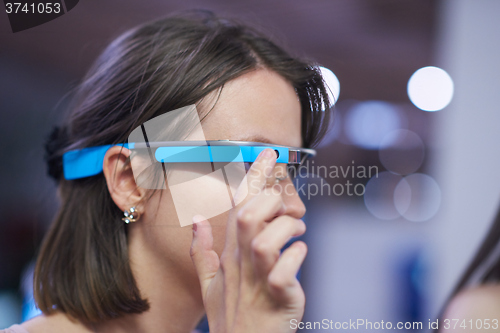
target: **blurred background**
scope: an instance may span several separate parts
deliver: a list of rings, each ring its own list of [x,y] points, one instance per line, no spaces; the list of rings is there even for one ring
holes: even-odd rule
[[[33,261],[42,238],[58,207],[55,184],[48,178],[43,160],[43,143],[52,126],[59,121],[67,101],[66,96],[77,84],[98,54],[115,36],[140,23],[186,8],[206,8],[222,15],[236,16],[270,31],[274,39],[293,53],[310,58],[332,71],[340,84],[340,92],[330,132],[320,146],[314,165],[328,168],[328,175],[320,171],[305,184],[310,191],[302,194],[308,210],[305,219],[309,229],[304,238],[309,247],[309,253],[300,275],[307,297],[305,321],[364,319],[373,322],[422,321],[425,329],[429,319],[434,320],[448,294],[482,240],[500,201],[500,115],[497,104],[500,75],[500,27],[497,22],[500,2],[495,0],[370,0],[248,1],[154,0],[142,1],[118,0],[96,1],[82,0],[74,9],[53,21],[22,32],[12,33],[6,14],[0,13],[0,145],[2,160],[0,167],[0,328],[23,321],[37,313],[32,303],[31,278]],[[341,175],[349,167],[357,172]],[[325,192],[312,195],[314,189]],[[338,177],[330,172],[339,169]],[[364,166],[366,173],[358,173]]]

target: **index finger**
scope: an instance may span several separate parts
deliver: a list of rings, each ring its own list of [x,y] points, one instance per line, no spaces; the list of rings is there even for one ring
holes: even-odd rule
[[[272,172],[276,163],[276,154],[274,150],[270,148],[265,148],[259,155],[243,179],[234,196],[234,202],[236,203],[236,207],[230,211],[226,232],[226,243],[224,249],[228,248],[233,249],[237,247],[237,236],[236,215],[238,211],[246,202],[260,193],[266,184],[267,180],[271,177]]]
[[[264,187],[267,181],[270,177],[275,166],[277,157],[276,152],[270,148],[265,148],[259,155],[246,174],[243,180],[235,193],[234,200],[237,206],[243,206],[246,202],[260,193]]]

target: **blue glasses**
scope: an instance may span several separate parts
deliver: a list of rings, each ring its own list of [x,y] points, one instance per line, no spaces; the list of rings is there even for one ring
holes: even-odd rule
[[[267,148],[273,149],[276,153],[278,163],[286,164],[289,170],[296,169],[310,157],[316,155],[316,151],[312,149],[285,146],[256,142],[221,140],[210,141],[174,141],[152,142],[132,142],[92,147],[66,152],[63,156],[63,165],[64,177],[68,180],[79,179],[96,175],[103,171],[103,163],[106,152],[113,146],[122,146],[135,152],[140,151],[146,151],[152,164],[161,163],[243,163],[246,169],[254,162],[261,151]]]

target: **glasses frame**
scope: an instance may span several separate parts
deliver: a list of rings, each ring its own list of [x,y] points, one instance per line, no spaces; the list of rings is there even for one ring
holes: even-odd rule
[[[209,152],[213,150],[209,147],[241,147],[243,162],[254,162],[260,152],[267,148],[274,149],[277,153],[277,163],[285,163],[289,165],[302,165],[308,157],[312,157],[316,155],[316,149],[287,146],[259,142],[224,140],[207,140],[205,141],[171,141],[149,142],[136,142],[122,143],[85,148],[66,152],[63,156],[63,172],[65,179],[70,180],[84,178],[99,174],[103,171],[103,163],[106,152],[113,146],[121,146],[131,150],[144,148],[153,149],[155,148],[155,152],[150,151],[150,156],[154,162],[162,163],[191,162],[196,162],[196,160],[184,161],[169,161],[159,160],[156,154],[162,147],[182,150],[186,151],[186,147],[200,148],[207,147]],[[210,160],[198,160],[198,162],[222,162],[213,159],[210,152]]]

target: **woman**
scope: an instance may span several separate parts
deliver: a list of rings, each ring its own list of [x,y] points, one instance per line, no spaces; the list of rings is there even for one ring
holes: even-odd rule
[[[495,332],[500,331],[500,211],[498,211],[495,219],[478,251],[467,269],[452,293],[446,305],[440,320],[439,328],[439,332],[475,332],[485,330]]]
[[[44,314],[12,328],[16,332],[191,332],[206,314],[211,332],[291,332],[289,321],[302,319],[305,301],[304,293],[295,276],[308,250],[303,242],[296,241],[280,255],[280,250],[292,237],[304,234],[305,226],[301,218],[306,210],[296,191],[290,191],[291,178],[279,176],[275,150],[265,148],[247,172],[245,180],[259,191],[237,189],[238,200],[231,209],[208,219],[197,215],[191,227],[182,227],[172,188],[155,189],[139,187],[131,149],[114,144],[126,143],[134,129],[143,129],[147,121],[194,104],[206,140],[262,141],[282,146],[311,147],[318,143],[326,130],[329,113],[320,111],[323,105],[331,105],[318,67],[289,55],[260,32],[235,21],[219,18],[209,11],[187,11],[134,28],[113,41],[98,59],[78,88],[65,123],[53,133],[47,146],[50,175],[58,181],[61,206],[45,238],[38,258],[34,279],[35,301]],[[103,171],[91,176],[69,180],[62,164],[62,154],[77,149],[109,145],[113,145],[107,150],[99,167]],[[200,197],[200,192],[192,188],[190,193],[183,192],[184,207],[190,207],[189,198]],[[197,172],[180,167],[175,171],[183,175]],[[287,187],[287,191],[268,191],[278,186]],[[209,193],[204,193],[204,199],[216,203]]]

